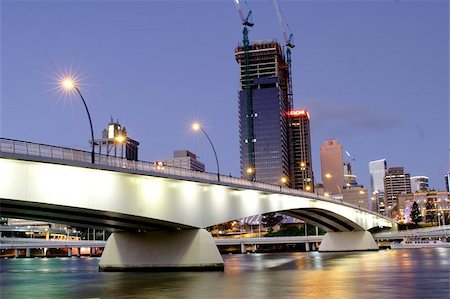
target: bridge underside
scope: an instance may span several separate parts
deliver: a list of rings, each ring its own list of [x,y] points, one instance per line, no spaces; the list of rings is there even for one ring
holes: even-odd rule
[[[322,209],[308,208],[303,209],[298,209],[286,211],[281,211],[282,214],[305,221],[306,223],[311,224],[318,227],[324,231],[329,232],[336,232],[359,231],[365,230],[360,226],[352,221],[336,213],[330,211],[326,211]]]
[[[194,227],[175,223],[153,219],[118,213],[73,207],[39,203],[31,202],[18,201],[6,199],[0,199],[0,213],[3,217],[25,219],[66,224],[71,226],[84,227],[92,227],[102,229],[107,229],[113,231],[163,231],[172,230],[191,229]]]

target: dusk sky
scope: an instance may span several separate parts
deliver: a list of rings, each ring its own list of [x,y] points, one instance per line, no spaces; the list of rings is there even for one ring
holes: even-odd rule
[[[112,117],[126,127],[130,137],[140,142],[140,160],[155,161],[171,157],[174,150],[187,149],[197,154],[210,172],[216,172],[214,156],[206,137],[190,130],[191,122],[199,120],[214,143],[218,154],[222,173],[239,177],[238,100],[239,72],[233,51],[242,39],[241,23],[233,0],[205,1],[13,1],[1,0],[1,22],[0,137],[89,150],[90,132],[86,113],[79,97],[61,95],[58,89],[58,77],[70,73],[78,75],[80,88],[90,109],[96,137],[100,137]],[[447,0],[413,1],[349,1],[280,1],[280,6],[293,33],[296,46],[292,51],[294,107],[309,109],[311,117],[313,165],[316,181],[320,181],[319,148],[325,139],[336,138],[355,159],[353,167],[359,183],[369,188],[368,161],[386,158],[388,167],[402,166],[412,175],[424,175],[430,177],[430,187],[444,190],[444,176],[449,169],[449,6]],[[250,31],[250,41],[273,39],[283,42],[281,33],[272,1],[249,1],[255,25]]]

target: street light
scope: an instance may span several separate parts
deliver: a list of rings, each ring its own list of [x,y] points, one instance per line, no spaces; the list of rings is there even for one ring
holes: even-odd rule
[[[64,78],[61,83],[63,89],[67,92],[73,92],[73,89],[77,91],[83,103],[86,110],[90,126],[91,134],[91,141],[92,145],[91,156],[91,163],[95,165],[95,144],[93,127],[91,117],[86,103],[74,79],[68,78]]]
[[[210,138],[206,132],[201,126],[199,123],[195,123],[192,125],[192,129],[195,131],[199,131],[200,129],[207,138],[213,150],[216,162],[217,168],[217,178],[219,182],[220,180],[220,172],[218,159],[216,151],[214,146]]]

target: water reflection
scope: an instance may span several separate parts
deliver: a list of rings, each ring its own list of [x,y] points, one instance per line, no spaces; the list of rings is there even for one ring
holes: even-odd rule
[[[450,286],[450,271],[448,262],[450,258],[450,249],[436,248],[432,249],[399,250],[356,253],[294,253],[225,255],[225,272],[141,273],[118,273],[98,272],[98,258],[13,259],[1,260],[0,298],[340,298],[449,298]]]

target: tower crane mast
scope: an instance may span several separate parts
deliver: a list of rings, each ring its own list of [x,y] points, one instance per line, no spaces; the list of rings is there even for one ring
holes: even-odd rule
[[[285,21],[281,12],[279,5],[278,0],[273,0],[274,5],[278,18],[278,19],[283,36],[286,48],[286,59],[288,66],[288,77],[289,75],[288,84],[288,99],[292,110],[293,104],[293,99],[292,76],[292,66],[291,53],[291,49],[295,47],[293,40],[293,35],[290,31],[288,24]],[[289,36],[288,36],[286,28],[289,30]]]
[[[239,0],[235,0],[236,7],[240,16],[243,28],[243,43],[244,57],[243,61],[244,67],[244,81],[246,100],[246,109],[247,131],[247,139],[246,139],[248,155],[248,161],[247,174],[250,180],[254,181],[256,177],[255,158],[255,149],[254,144],[255,140],[253,118],[254,118],[252,92],[251,88],[250,69],[249,63],[250,59],[250,45],[248,35],[248,28],[254,25],[250,20],[251,15],[252,11],[250,9],[246,17],[240,5]]]

